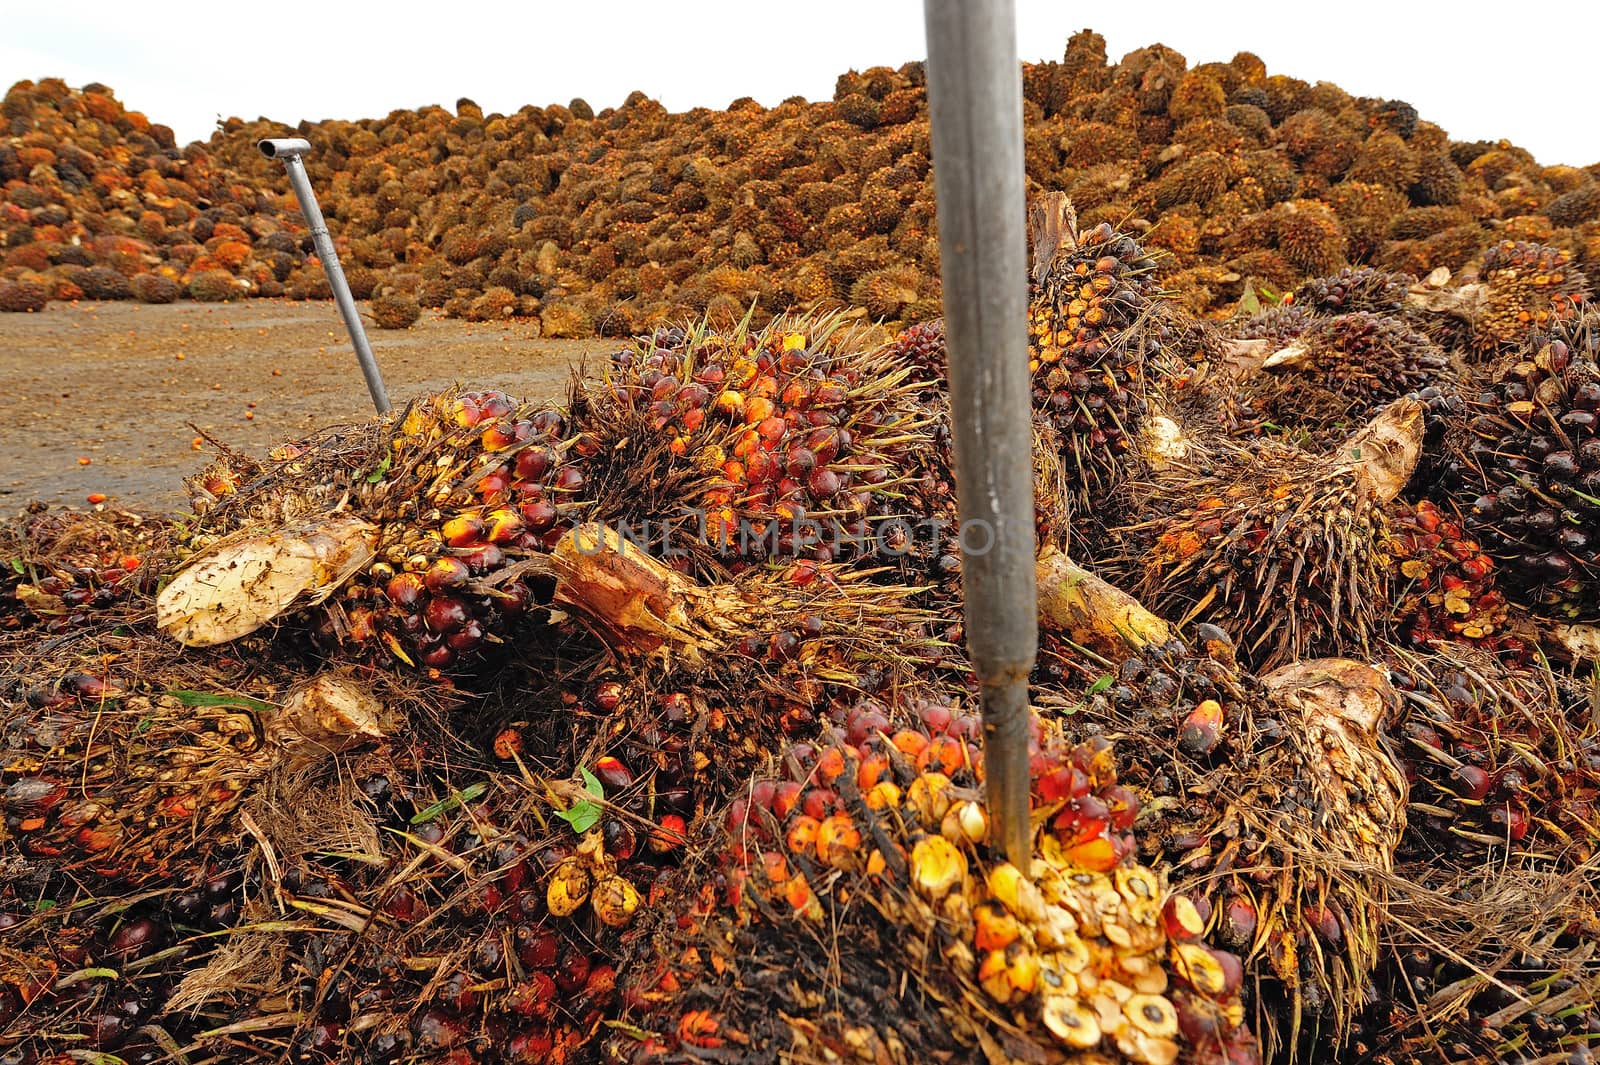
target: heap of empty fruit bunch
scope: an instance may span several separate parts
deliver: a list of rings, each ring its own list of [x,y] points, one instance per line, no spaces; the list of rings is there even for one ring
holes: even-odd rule
[[[889,346],[833,317],[651,330],[560,404],[526,404],[497,392],[453,390],[252,459],[226,449],[191,482],[197,514],[178,524],[115,515],[32,515],[7,531],[0,674],[0,1013],[5,1053],[27,1063],[69,1050],[139,1061],[224,1054],[238,1060],[475,1062],[814,1058],[1183,1062],[1559,1060],[1581,1052],[1599,1024],[1592,899],[1583,879],[1594,843],[1595,721],[1570,632],[1504,574],[1511,560],[1452,500],[1477,407],[1435,395],[1400,400],[1359,430],[1377,397],[1357,398],[1337,447],[1263,426],[1242,441],[1208,418],[1243,380],[1272,402],[1271,375],[1156,289],[1139,240],[1082,226],[1055,200],[1061,235],[1041,264],[1034,304],[1062,317],[1050,338],[1103,398],[1136,381],[1172,430],[1156,450],[1128,400],[1134,447],[1106,465],[1140,503],[1131,529],[1109,528],[1108,574],[1143,577],[1177,629],[1051,549],[1083,484],[1072,432],[1095,431],[1039,399],[1041,657],[1033,681],[1034,868],[1027,883],[989,845],[976,700],[960,650],[955,555],[936,539],[899,542],[892,522],[949,517],[939,329],[923,325]],[[1475,353],[1473,305],[1549,297],[1491,270],[1448,287],[1337,273],[1305,287],[1278,317],[1368,315]],[[783,535],[799,512],[840,522],[816,543]],[[1583,317],[1541,320],[1581,362]],[[706,529],[669,521],[687,509],[724,514]],[[1244,360],[1226,372],[1184,365],[1222,352]],[[1475,354],[1463,371],[1495,375],[1505,362]],[[1152,566],[1174,547],[1205,564]],[[1552,349],[1544,333],[1510,348]]]
[[[641,92],[598,112],[583,100],[488,114],[468,99],[365,120],[301,123],[292,130],[314,144],[307,164],[357,297],[393,292],[467,319],[538,316],[548,336],[629,335],[688,313],[740,317],[842,303],[892,321],[919,321],[939,314],[938,260],[923,71],[918,63],[840,75],[831,101],[788,100],[769,109],[749,99],[674,115]],[[1068,40],[1062,59],[1023,65],[1027,170],[1034,187],[1065,189],[1080,207],[1083,229],[1120,222],[1172,257],[1166,283],[1193,312],[1226,313],[1246,292],[1287,293],[1303,280],[1362,263],[1419,276],[1461,268],[1502,239],[1552,245],[1585,270],[1600,260],[1600,188],[1592,168],[1541,164],[1508,142],[1456,142],[1402,101],[1353,97],[1333,85],[1273,73],[1253,54],[1197,64],[1158,44],[1109,63],[1103,38],[1087,29]],[[50,299],[217,299],[243,295],[327,296],[326,280],[309,249],[281,168],[254,151],[255,139],[290,132],[283,123],[229,119],[206,143],[177,147],[170,131],[123,107],[104,85],[75,90],[52,78],[13,85],[2,104],[10,138],[0,146],[1,310],[36,310]]]

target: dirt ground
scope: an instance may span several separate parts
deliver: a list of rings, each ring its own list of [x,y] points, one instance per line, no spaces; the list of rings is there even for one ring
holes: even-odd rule
[[[205,463],[190,423],[250,454],[321,427],[367,418],[373,409],[350,342],[334,304],[254,300],[228,305],[188,303],[160,306],[120,303],[53,304],[40,314],[0,314],[0,429],[0,513],[13,514],[32,500],[83,506],[89,493],[104,493],[115,503],[150,510],[186,509],[181,479]],[[407,331],[367,330],[391,397],[397,407],[414,395],[458,383],[499,388],[519,397],[553,400],[563,396],[571,368],[586,360],[596,368],[617,342],[536,340],[532,323],[475,324],[425,315]]]

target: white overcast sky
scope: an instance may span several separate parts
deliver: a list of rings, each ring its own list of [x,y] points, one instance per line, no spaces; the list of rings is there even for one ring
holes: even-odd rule
[[[175,128],[181,142],[208,136],[218,117],[361,118],[468,96],[489,112],[585,97],[598,111],[638,88],[674,110],[726,104],[746,94],[769,106],[790,95],[829,99],[836,74],[853,67],[897,64],[925,56],[920,0],[790,0],[784,3],[671,0],[371,3],[325,0],[320,4],[171,0],[0,0],[0,87],[22,79],[57,75],[76,85],[98,80],[114,87],[123,103]],[[1595,73],[1600,4],[1568,1],[1510,4],[1422,0],[1334,0],[1318,3],[1017,0],[1021,58],[1059,59],[1069,33],[1088,25],[1106,37],[1111,60],[1152,42],[1172,46],[1194,64],[1253,50],[1274,73],[1334,82],[1352,94],[1405,99],[1457,139],[1511,139],[1545,163],[1600,163],[1600,74]]]

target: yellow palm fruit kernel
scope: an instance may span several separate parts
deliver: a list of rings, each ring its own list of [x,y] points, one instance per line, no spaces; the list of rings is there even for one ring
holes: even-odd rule
[[[922,827],[930,831],[939,827],[951,805],[950,791],[953,785],[949,777],[939,772],[925,772],[916,777],[907,788],[905,799],[908,810],[915,815]]]
[[[953,842],[977,844],[986,841],[989,833],[989,819],[985,808],[979,803],[968,800],[959,800],[952,804],[941,821],[940,832],[943,837]]]
[[[546,894],[547,907],[552,914],[559,917],[569,916],[578,910],[588,898],[592,887],[591,876],[583,861],[575,857],[570,857],[561,861],[554,870]]]
[[[1076,1049],[1087,1049],[1096,1046],[1101,1038],[1100,1026],[1093,1011],[1081,1004],[1076,998],[1063,995],[1052,995],[1045,998],[1041,1011],[1041,1019],[1052,1035],[1064,1045]]]
[[[1228,990],[1226,973],[1222,966],[1207,948],[1197,943],[1179,943],[1172,946],[1171,959],[1174,972],[1199,993],[1214,998],[1221,998]]]
[[[613,928],[624,928],[630,923],[640,904],[640,896],[633,884],[624,877],[617,875],[604,877],[593,890],[590,901],[596,916],[606,925]]]
[[[1177,1034],[1178,1028],[1177,1014],[1174,1005],[1162,995],[1135,993],[1122,1003],[1123,1012],[1133,1027],[1144,1034],[1156,1038],[1169,1038]]]
[[[911,858],[912,882],[928,897],[935,900],[964,885],[968,872],[967,859],[954,845],[942,836],[927,836],[915,844]]]
[[[996,1001],[1004,1005],[1018,1005],[1038,988],[1040,980],[1040,968],[1035,953],[1020,941],[1003,950],[987,952],[980,964],[977,976],[981,986]]]
[[[1003,950],[1020,937],[1021,929],[1017,919],[998,901],[990,900],[979,904],[974,909],[975,928],[974,944],[981,952]]]
[[[1194,903],[1187,895],[1175,894],[1167,899],[1162,910],[1164,928],[1170,938],[1181,941],[1197,939],[1204,932],[1205,922]]]
[[[1000,863],[991,869],[987,875],[987,885],[991,896],[1001,902],[1009,910],[1025,922],[1036,923],[1043,919],[1045,912],[1045,900],[1039,889],[1031,882],[1011,863]]]

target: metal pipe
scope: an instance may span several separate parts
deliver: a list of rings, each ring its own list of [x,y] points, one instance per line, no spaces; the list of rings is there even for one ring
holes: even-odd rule
[[[388,412],[391,406],[378,365],[365,332],[356,304],[345,277],[301,157],[312,149],[310,143],[302,138],[262,139],[257,146],[265,157],[281,159],[285,165],[291,185],[307,224],[339,310],[351,338],[372,400],[379,415]]]
[[[1037,652],[1035,549],[1031,459],[1031,401],[1028,375],[1026,250],[1021,78],[1013,0],[925,0],[928,90],[949,369],[968,649],[981,689],[987,794],[1004,854],[1026,874],[1030,870],[1028,680]]]

